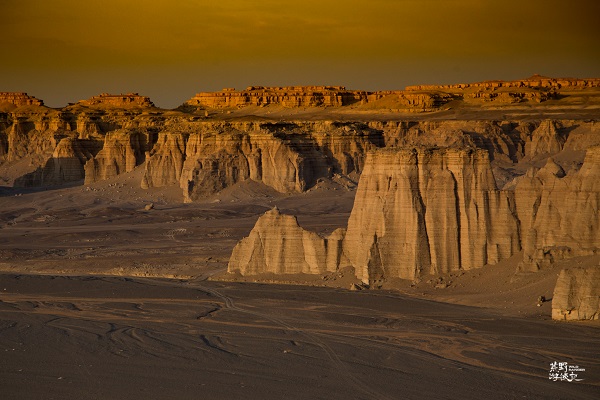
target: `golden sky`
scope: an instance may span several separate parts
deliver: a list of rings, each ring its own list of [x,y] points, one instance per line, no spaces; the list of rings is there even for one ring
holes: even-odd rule
[[[250,85],[287,85],[328,84],[368,90],[401,89],[408,84],[469,82],[488,79],[517,79],[537,73],[552,76],[600,77],[600,1],[590,0],[196,0],[0,0],[0,91],[25,91],[56,107],[104,92],[116,93],[133,91],[150,96],[158,106],[175,107],[199,91],[219,90],[224,87],[243,88]]]

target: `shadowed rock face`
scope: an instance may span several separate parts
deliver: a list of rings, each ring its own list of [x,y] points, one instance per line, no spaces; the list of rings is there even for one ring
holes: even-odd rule
[[[299,226],[295,217],[287,215],[282,215],[276,208],[267,212],[259,219],[249,235],[237,244],[231,256],[228,267],[229,272],[239,272],[243,275],[253,275],[263,273],[288,274],[318,274],[336,271],[339,267],[342,256],[342,248],[343,230],[334,231],[328,238],[322,238],[318,234],[303,229]]]
[[[46,112],[39,115],[16,116],[0,115],[0,161],[13,162],[28,158],[32,169],[45,167],[58,143],[64,136],[93,143],[90,149],[93,159],[81,158],[87,184],[128,172],[146,160],[145,173],[141,183],[142,188],[158,187],[172,185],[181,187],[186,202],[215,193],[238,182],[249,179],[261,182],[283,193],[301,192],[313,186],[318,179],[336,174],[354,174],[354,180],[362,170],[366,151],[383,145],[383,133],[362,123],[328,122],[284,122],[280,123],[248,122],[210,122],[190,120],[183,116],[168,117],[130,113],[125,115],[119,112],[104,113],[87,110],[81,113]],[[22,179],[23,184],[34,185],[62,184],[58,181]]]
[[[576,267],[562,270],[558,278],[555,288],[552,301],[552,318],[556,320],[595,320],[600,319],[600,266],[591,268]]]
[[[385,150],[370,153],[360,180],[344,244],[344,251],[360,279],[367,283],[387,278],[414,279],[420,275],[442,273],[462,269],[471,269],[498,262],[520,250],[518,222],[514,215],[514,204],[509,194],[496,189],[487,153],[481,150],[440,149],[436,150],[410,149],[395,151]]]
[[[71,182],[83,180],[85,175],[83,166],[85,162],[93,157],[92,153],[93,145],[89,141],[70,138],[63,138],[59,142],[54,151],[51,158],[47,161],[45,166],[40,168],[33,172],[16,179],[14,185],[18,187],[47,186],[58,185],[67,182]]]
[[[202,196],[215,193],[238,182],[250,179],[262,182],[282,193],[301,192],[313,185],[317,177],[328,175],[327,164],[323,154],[315,151],[310,139],[306,137],[301,146],[294,147],[294,138],[280,138],[266,132],[257,131],[251,132],[234,131],[232,132],[211,132],[190,135],[188,143],[181,184],[186,199],[190,201]]]

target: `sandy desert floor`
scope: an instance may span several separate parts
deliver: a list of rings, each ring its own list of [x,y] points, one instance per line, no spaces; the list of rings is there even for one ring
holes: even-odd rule
[[[553,322],[545,319],[510,317],[494,310],[422,300],[387,291],[353,292],[341,289],[300,286],[192,281],[173,281],[145,278],[40,276],[5,274],[0,276],[1,299],[0,308],[0,381],[4,399],[109,399],[120,398],[143,399],[396,399],[400,398],[473,399],[594,399],[600,386],[600,340],[597,327]],[[548,379],[549,363],[558,360],[578,364],[586,369],[581,382],[554,382]]]
[[[390,399],[453,398],[476,399],[594,399],[600,390],[600,325],[596,323],[561,323],[550,320],[550,302],[535,306],[539,294],[550,300],[560,265],[536,274],[515,275],[518,257],[482,269],[424,279],[420,283],[392,282],[382,290],[348,291],[353,280],[349,273],[322,277],[286,277],[278,282],[301,279],[314,286],[212,281],[224,271],[233,246],[249,232],[259,215],[276,205],[282,212],[297,215],[301,226],[326,234],[346,224],[355,192],[346,183],[323,182],[305,194],[285,197],[258,184],[244,183],[198,203],[182,204],[179,191],[156,189],[146,191],[138,188],[143,167],[108,182],[50,190],[1,189],[0,198],[0,384],[3,399],[246,399]],[[585,368],[580,382],[555,382],[547,378],[552,361],[568,362]],[[598,256],[568,260],[572,264],[598,264]]]

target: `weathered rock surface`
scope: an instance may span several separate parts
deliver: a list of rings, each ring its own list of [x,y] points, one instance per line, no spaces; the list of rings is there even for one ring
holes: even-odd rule
[[[147,133],[140,131],[119,130],[107,133],[104,142],[104,146],[100,152],[85,164],[85,185],[94,182],[111,178],[123,173],[132,171],[136,166],[141,164],[144,160],[146,147],[148,142],[148,137]]]
[[[580,170],[565,176],[564,170],[550,159],[544,168],[537,171],[533,169],[529,170],[526,176],[520,178],[515,190],[516,203],[522,231],[524,256],[522,267],[525,270],[535,270],[545,267],[557,260],[576,256],[600,253],[600,147],[588,148],[584,163]]]
[[[384,149],[370,153],[360,180],[344,244],[344,251],[360,279],[367,283],[373,283],[386,278],[414,279],[420,275],[442,273],[460,269],[471,269],[498,262],[520,250],[518,222],[514,215],[514,205],[510,194],[497,190],[487,154],[481,150],[450,149],[436,150],[419,149],[393,150]]]
[[[158,139],[151,151],[146,156],[145,173],[141,185],[142,188],[169,186],[170,185],[178,185],[181,178],[185,155],[186,136],[180,133],[160,132]]]
[[[556,284],[552,300],[552,318],[555,320],[595,320],[600,319],[600,266],[592,268],[575,267],[567,269],[563,269],[560,273]]]
[[[286,274],[320,274],[337,270],[343,257],[342,250],[343,230],[334,231],[328,238],[322,238],[316,233],[305,230],[299,226],[295,217],[281,214],[276,208],[262,215],[248,236],[238,243],[234,249],[228,265],[228,272],[233,273],[238,272],[244,275],[254,275],[263,273]]]

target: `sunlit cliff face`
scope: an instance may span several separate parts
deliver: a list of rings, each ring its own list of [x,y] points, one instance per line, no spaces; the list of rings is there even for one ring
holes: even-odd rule
[[[164,0],[86,1],[3,0],[1,6],[0,41],[4,56],[0,68],[0,90],[26,91],[43,98],[52,106],[61,106],[76,98],[86,98],[101,92],[139,92],[157,99],[160,106],[174,107],[198,90],[217,90],[223,87],[243,87],[253,84],[279,85],[298,84],[338,84],[361,89],[399,89],[408,84],[463,82],[494,78],[509,79],[525,77],[535,72],[547,75],[588,77],[600,75],[600,53],[596,51],[600,30],[595,19],[600,13],[600,3],[581,0],[570,1],[546,0],[487,2],[476,0],[307,0],[303,1],[195,0],[172,2]]]

